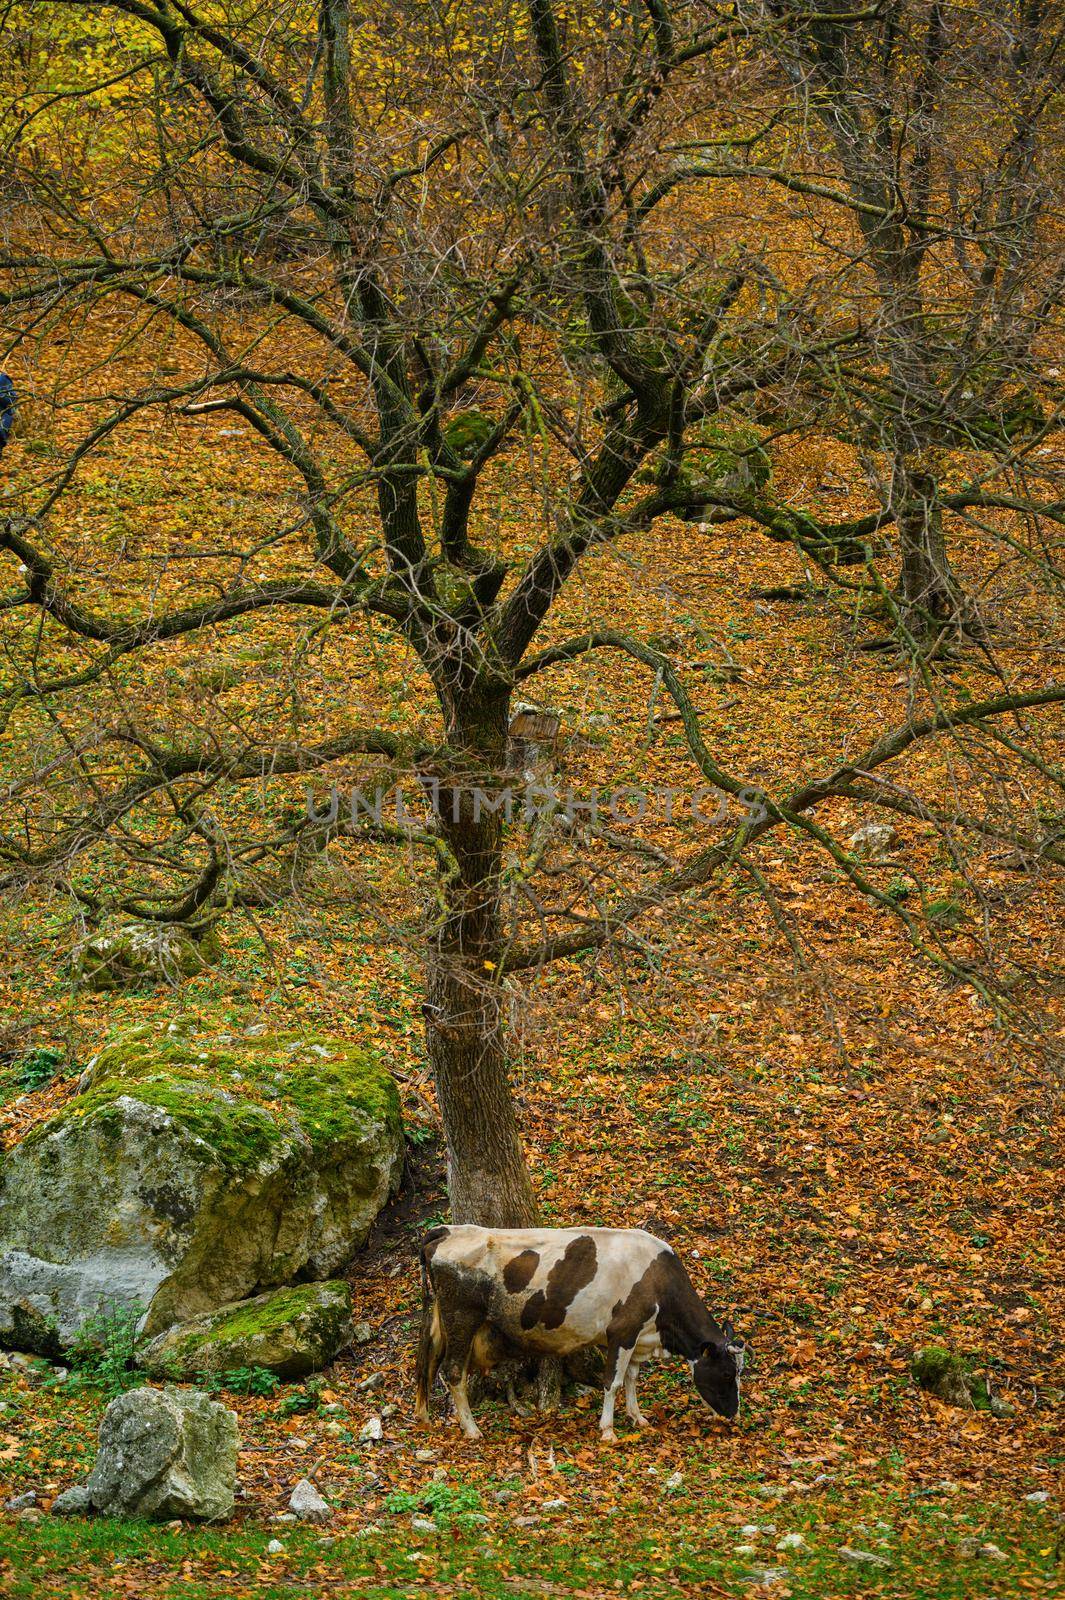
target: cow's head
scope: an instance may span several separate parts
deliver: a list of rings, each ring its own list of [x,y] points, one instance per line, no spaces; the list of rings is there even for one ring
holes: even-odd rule
[[[699,1356],[692,1365],[692,1373],[695,1386],[701,1398],[714,1412],[731,1420],[737,1415],[739,1407],[740,1379],[745,1359],[745,1347],[736,1337],[731,1323],[725,1323],[719,1339],[705,1342]]]

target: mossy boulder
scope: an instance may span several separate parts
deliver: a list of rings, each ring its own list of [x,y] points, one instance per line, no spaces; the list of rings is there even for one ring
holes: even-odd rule
[[[141,1350],[136,1361],[151,1377],[194,1380],[203,1373],[222,1373],[242,1367],[264,1368],[284,1379],[296,1379],[321,1370],[353,1339],[351,1293],[346,1283],[334,1281],[288,1287],[230,1304],[169,1329]]]
[[[144,1308],[143,1332],[154,1335],[177,1323],[282,1285],[332,1277],[364,1241],[371,1224],[400,1180],[403,1146],[398,1097],[392,1077],[372,1053],[339,1038],[259,1032],[211,1038],[172,1027],[168,1032],[143,1027],[113,1039],[83,1074],[82,1093],[6,1155],[0,1174],[0,1344],[52,1354],[64,1347],[87,1320],[109,1310]]]
[[[946,1403],[966,1409],[973,1409],[973,1382],[969,1364],[963,1356],[939,1346],[928,1346],[915,1354],[911,1367],[912,1375],[920,1387]]]
[[[109,924],[82,939],[74,948],[70,960],[71,974],[78,985],[97,992],[166,984],[174,986],[217,963],[221,956],[220,946],[213,928],[196,933],[176,925],[127,922]]]

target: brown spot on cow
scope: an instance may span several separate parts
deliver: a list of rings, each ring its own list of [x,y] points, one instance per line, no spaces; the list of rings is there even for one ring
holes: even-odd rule
[[[516,1294],[525,1290],[531,1281],[540,1262],[540,1255],[536,1250],[527,1249],[514,1256],[504,1267],[502,1276],[505,1289],[511,1294]]]
[[[589,1235],[583,1235],[570,1242],[549,1273],[545,1289],[537,1290],[526,1303],[521,1312],[521,1328],[527,1331],[538,1325],[548,1329],[556,1329],[562,1326],[568,1308],[581,1290],[591,1282],[595,1275],[597,1258],[595,1240]]]

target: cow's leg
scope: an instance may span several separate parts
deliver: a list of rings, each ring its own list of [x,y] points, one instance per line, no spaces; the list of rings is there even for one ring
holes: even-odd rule
[[[624,1397],[626,1412],[628,1416],[638,1427],[643,1428],[649,1426],[649,1422],[640,1409],[636,1392],[636,1386],[640,1369],[640,1363],[634,1359],[631,1359],[626,1370],[624,1382]]]
[[[428,1424],[430,1420],[429,1408],[432,1389],[444,1351],[445,1343],[438,1302],[434,1301],[424,1314],[417,1358],[417,1382],[415,1416],[418,1422]]]
[[[529,1409],[518,1397],[516,1390],[514,1377],[510,1374],[506,1380],[506,1396],[509,1409],[516,1415],[520,1417],[525,1417],[529,1415]]]
[[[456,1419],[465,1436],[473,1440],[482,1436],[470,1410],[467,1389],[467,1382],[474,1342],[481,1325],[461,1320],[454,1328],[448,1327],[446,1358],[444,1364],[444,1376],[453,1400]]]
[[[615,1401],[617,1392],[624,1382],[633,1349],[612,1345],[607,1348],[606,1371],[606,1384],[600,1422],[601,1437],[606,1442],[614,1442],[616,1438],[613,1425]]]

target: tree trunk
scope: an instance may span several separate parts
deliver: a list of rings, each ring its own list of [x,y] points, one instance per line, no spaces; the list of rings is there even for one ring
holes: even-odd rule
[[[964,592],[953,571],[947,551],[936,477],[920,459],[902,456],[896,462],[894,497],[901,552],[898,600],[908,633],[920,641],[949,631],[960,632],[965,628],[969,609]]]
[[[439,788],[439,825],[455,864],[444,881],[445,913],[429,941],[426,1015],[428,1054],[434,1073],[445,1132],[451,1212],[454,1221],[501,1227],[531,1227],[539,1217],[521,1144],[507,1068],[502,1024],[499,967],[501,952],[500,880],[503,816],[489,807],[506,761],[508,698],[498,693],[459,707],[448,733],[468,759],[468,771],[453,775]]]

